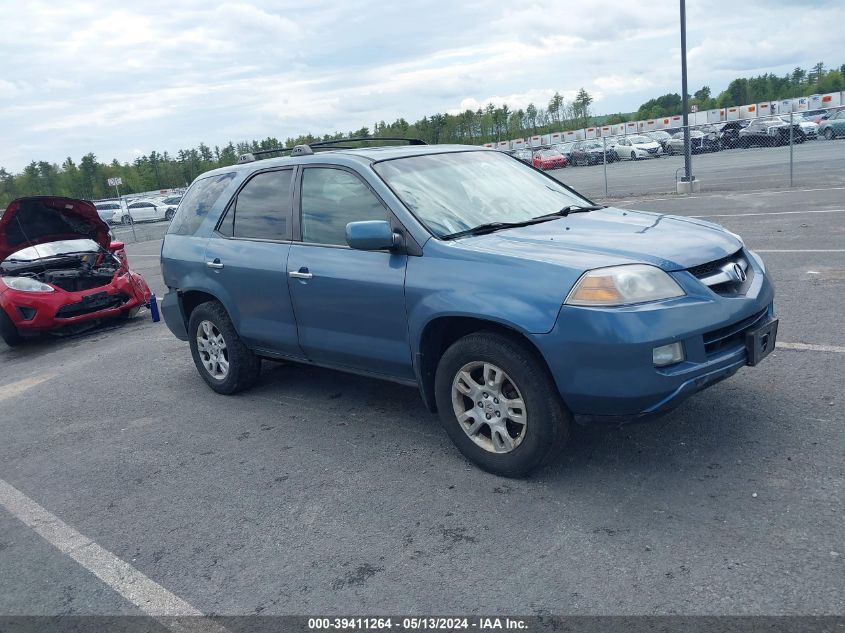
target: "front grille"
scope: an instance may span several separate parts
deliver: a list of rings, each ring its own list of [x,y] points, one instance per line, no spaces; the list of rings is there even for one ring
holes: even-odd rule
[[[710,288],[715,293],[726,296],[733,296],[745,294],[753,281],[754,271],[743,252],[740,250],[726,257],[689,268],[688,271]],[[738,264],[746,276],[745,280],[738,279],[728,275],[723,271],[733,264]]]
[[[704,344],[705,352],[708,356],[738,345],[744,345],[746,335],[747,331],[767,318],[768,310],[763,308],[763,310],[736,323],[730,325],[704,334]]]
[[[728,263],[733,262],[743,253],[740,250],[732,254],[721,259],[702,264],[688,269],[689,272],[699,279],[707,276],[717,271],[724,265]]]
[[[58,310],[56,314],[56,318],[71,318],[93,313],[106,309],[120,307],[129,300],[129,296],[124,293],[108,294],[104,292],[86,296],[81,302],[65,305]]]

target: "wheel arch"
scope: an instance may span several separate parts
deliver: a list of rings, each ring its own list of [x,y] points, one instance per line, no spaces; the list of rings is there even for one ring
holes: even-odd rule
[[[227,312],[229,312],[223,301],[218,297],[206,290],[194,289],[183,290],[178,293],[180,307],[186,330],[190,320],[191,314],[195,308],[204,303],[210,301],[214,301],[220,304]]]
[[[426,323],[420,334],[414,360],[415,369],[418,375],[419,387],[424,403],[433,414],[437,410],[434,387],[436,370],[443,353],[457,340],[472,333],[483,331],[489,331],[498,333],[518,341],[531,351],[548,371],[548,364],[540,351],[528,335],[513,324],[489,319],[460,315],[441,315],[433,318]]]

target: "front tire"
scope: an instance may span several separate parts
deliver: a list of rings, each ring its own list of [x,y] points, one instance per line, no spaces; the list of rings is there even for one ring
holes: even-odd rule
[[[240,339],[226,311],[219,302],[211,301],[197,306],[191,314],[188,325],[189,341],[192,357],[201,376],[210,387],[218,393],[229,395],[252,387],[257,381],[260,375],[261,361]]]
[[[0,336],[9,347],[14,347],[20,344],[23,339],[12,321],[5,311],[0,307]]]
[[[832,128],[827,128],[824,132],[824,136],[826,140],[833,140],[835,136],[834,132]]]
[[[636,152],[632,151],[631,154],[630,158],[632,161],[636,161],[637,160],[637,156]]]
[[[448,348],[440,360],[435,377],[435,397],[444,429],[465,457],[486,471],[506,477],[523,477],[560,453],[568,437],[571,417],[561,401],[553,380],[536,352],[520,341],[496,332],[483,331],[461,338]]]

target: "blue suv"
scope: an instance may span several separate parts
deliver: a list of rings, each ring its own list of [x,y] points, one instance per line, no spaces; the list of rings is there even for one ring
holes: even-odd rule
[[[702,220],[598,206],[553,178],[501,152],[464,146],[428,146],[413,139],[409,144],[356,148],[346,141],[301,146],[270,159],[245,154],[237,165],[202,174],[184,195],[162,245],[161,265],[168,291],[161,305],[166,324],[177,337],[187,341],[200,376],[217,393],[233,394],[258,381],[262,359],[299,361],[417,386],[426,405],[440,415],[446,432],[465,456],[489,472],[521,477],[561,451],[573,422],[638,420],[670,410],[691,394],[728,377],[745,365],[756,365],[775,345],[774,292],[762,260],[734,234]]]

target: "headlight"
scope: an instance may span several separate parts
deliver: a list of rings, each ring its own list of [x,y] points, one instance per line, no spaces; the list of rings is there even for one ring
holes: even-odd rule
[[[29,277],[2,277],[3,283],[10,288],[16,290],[28,292],[54,292],[54,288]]]
[[[565,302],[570,305],[593,306],[616,306],[648,302],[684,296],[685,292],[681,288],[666,272],[654,266],[642,264],[632,264],[591,270],[582,275],[571,291]]]

